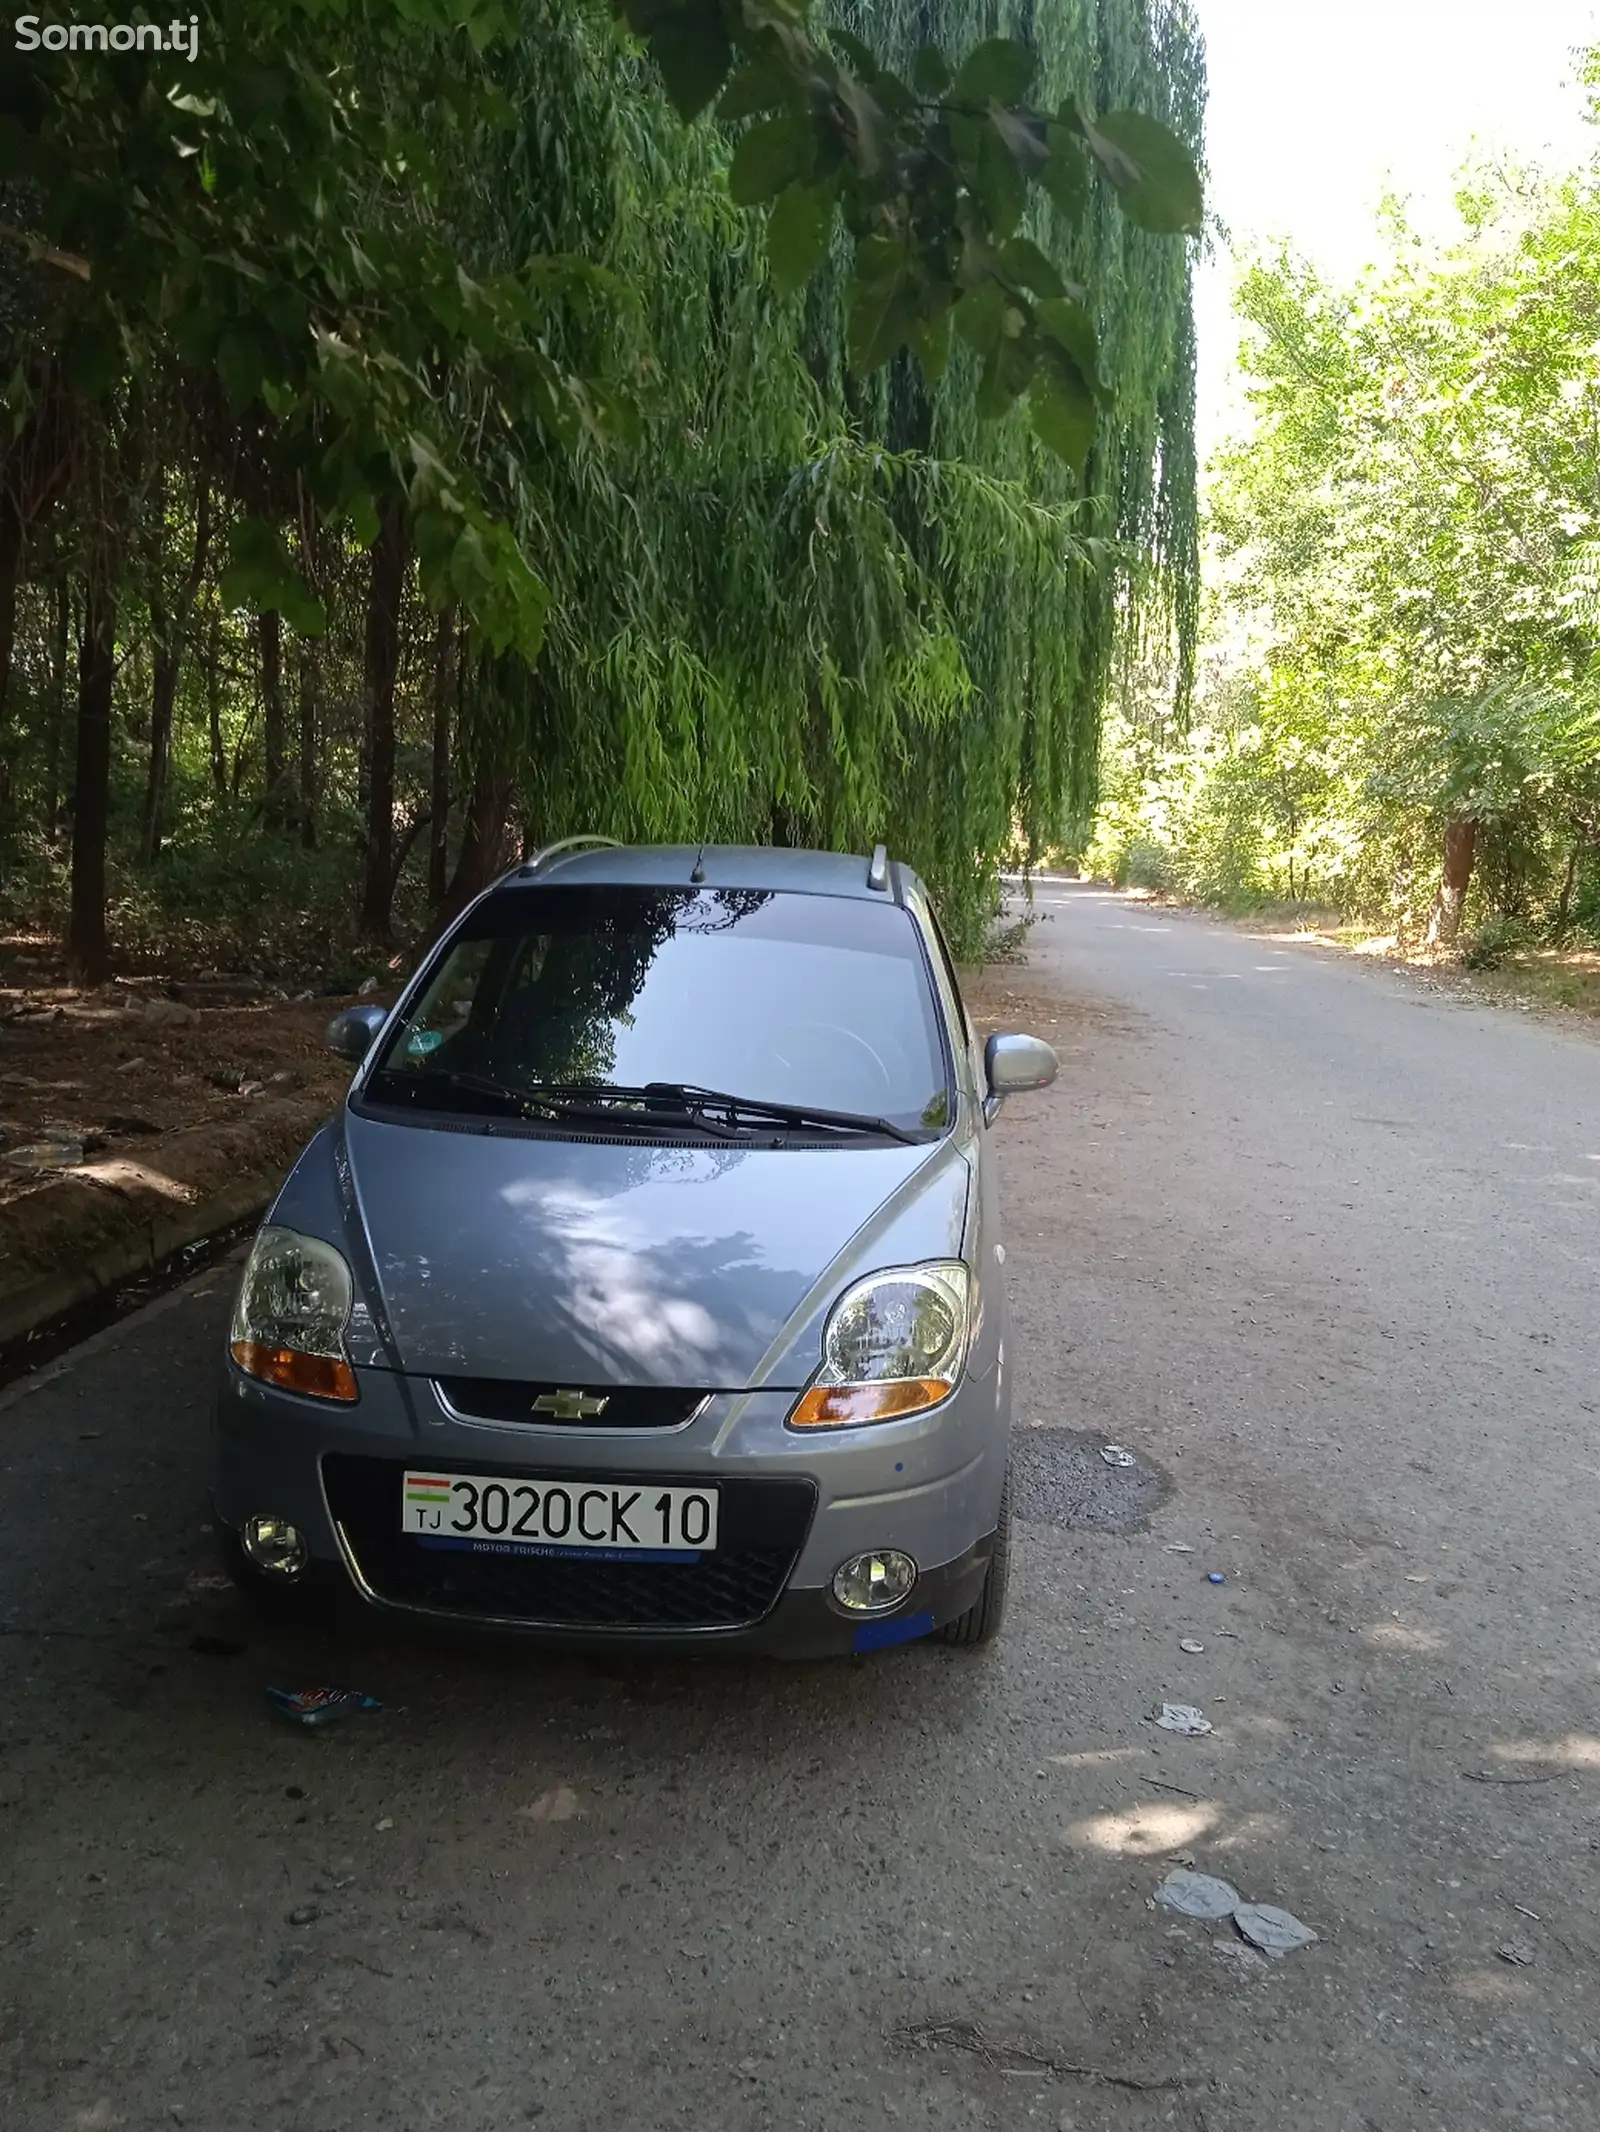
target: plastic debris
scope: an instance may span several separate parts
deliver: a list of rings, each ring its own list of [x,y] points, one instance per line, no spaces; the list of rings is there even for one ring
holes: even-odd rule
[[[1100,1453],[1102,1460],[1110,1466],[1118,1468],[1132,1468],[1136,1463],[1134,1455],[1123,1447],[1113,1444],[1102,1447]]]
[[[1288,1912],[1272,1905],[1242,1904],[1234,1912],[1234,1923],[1242,1935],[1269,1957],[1278,1958],[1316,1941],[1319,1935]]]
[[[1165,1543],[1164,1551],[1183,1553],[1191,1553],[1195,1551],[1192,1545],[1188,1543]]]
[[[1220,1586],[1226,1581],[1223,1573],[1213,1571],[1206,1574],[1208,1583]]]
[[[1211,1733],[1214,1729],[1212,1723],[1197,1707],[1183,1704],[1162,1703],[1154,1714],[1154,1721],[1160,1728],[1188,1737],[1198,1737]]]
[[[1178,1647],[1180,1651],[1188,1655],[1199,1655],[1204,1652],[1205,1646],[1201,1641],[1193,1638],[1181,1638]]]
[[[1510,1964],[1518,1966],[1528,1966],[1536,1961],[1536,1951],[1528,1941],[1519,1939],[1507,1941],[1494,1950],[1498,1958]]]
[[[265,1691],[269,1708],[293,1722],[310,1727],[321,1726],[357,1713],[380,1710],[383,1706],[377,1699],[358,1690],[339,1686],[324,1686],[295,1691],[269,1686]]]
[[[1184,1916],[1214,1922],[1233,1916],[1241,1902],[1238,1891],[1221,1879],[1198,1872],[1180,1870],[1172,1873],[1156,1888],[1154,1900],[1160,1906]]]

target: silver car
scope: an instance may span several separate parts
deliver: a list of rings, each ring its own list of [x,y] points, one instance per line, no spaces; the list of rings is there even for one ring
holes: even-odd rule
[[[998,1634],[1007,1590],[1011,1361],[991,1126],[1003,1096],[1053,1080],[1056,1054],[1032,1037],[973,1037],[938,921],[915,874],[886,857],[742,848],[622,848],[591,837],[555,846],[504,876],[453,925],[390,1011],[359,1006],[334,1021],[329,1041],[358,1065],[346,1104],[302,1153],[255,1241],[237,1298],[216,1406],[215,1509],[236,1580],[268,1609],[325,1616],[329,1599],[353,1591],[371,1607],[587,1645],[738,1646],[797,1656],[858,1652],[929,1636],[979,1646]]]

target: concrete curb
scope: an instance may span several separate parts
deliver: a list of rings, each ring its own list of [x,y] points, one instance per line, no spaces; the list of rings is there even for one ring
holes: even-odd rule
[[[326,1119],[332,1107],[326,1094],[261,1102],[239,1121],[190,1127],[119,1155],[83,1165],[0,1207],[0,1347],[7,1346],[167,1260],[175,1251],[260,1214],[269,1205],[303,1145]]]

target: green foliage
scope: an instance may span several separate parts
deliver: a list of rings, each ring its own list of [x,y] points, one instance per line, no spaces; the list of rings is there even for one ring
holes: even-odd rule
[[[1501,916],[1494,916],[1487,919],[1468,936],[1461,946],[1460,959],[1465,967],[1477,970],[1492,970],[1500,967],[1508,956],[1536,945],[1539,936],[1525,920]]]
[[[1460,243],[1431,251],[1390,211],[1388,259],[1351,290],[1335,290],[1290,256],[1260,260],[1243,275],[1238,298],[1254,423],[1218,460],[1209,497],[1216,563],[1208,674],[1196,730],[1169,748],[1146,698],[1119,725],[1101,856],[1155,828],[1187,892],[1226,899],[1250,890],[1322,898],[1401,933],[1447,940],[1461,920],[1460,897],[1439,891],[1445,832],[1453,826],[1472,867],[1466,903],[1477,955],[1504,953],[1505,926],[1566,926],[1580,905],[1600,832],[1600,368],[1591,294],[1600,278],[1600,190],[1595,170],[1559,184],[1488,175],[1462,195],[1469,225]]]
[[[28,251],[0,237],[35,306],[3,372],[16,448],[0,468],[31,514],[10,708],[20,730],[7,836],[53,863],[72,734],[71,672],[52,664],[59,595],[76,630],[95,528],[113,524],[122,647],[164,641],[185,598],[162,859],[120,909],[126,925],[186,863],[226,903],[224,860],[240,845],[283,853],[303,831],[354,862],[374,839],[372,669],[379,527],[403,521],[394,820],[415,893],[423,846],[403,839],[432,800],[439,614],[465,632],[447,709],[451,832],[479,788],[502,786],[527,832],[895,844],[931,877],[962,945],[980,942],[1012,831],[1041,843],[1093,803],[1099,713],[1119,628],[1192,654],[1195,569],[1188,247],[1163,232],[1192,221],[1204,75],[1189,0],[1073,0],[1036,22],[1029,4],[839,5],[823,39],[795,0],[629,0],[625,9],[475,0],[266,0],[245,25],[203,9],[198,62],[39,60],[6,88],[0,178],[26,171]],[[153,803],[152,659],[118,667],[110,837],[119,864]],[[314,737],[313,761],[273,764],[283,699]],[[253,617],[284,620],[278,689]],[[199,559],[194,498],[215,495],[213,552]],[[29,484],[57,425],[68,436],[47,483]],[[1150,112],[1141,133],[1086,114]]]

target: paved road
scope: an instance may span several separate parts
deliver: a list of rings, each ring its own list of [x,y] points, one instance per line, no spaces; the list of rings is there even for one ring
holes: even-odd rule
[[[1092,2132],[1516,2132],[1597,2124],[1597,1691],[1595,1213],[1600,1190],[1600,1046],[1527,1017],[1483,1011],[1333,955],[1050,885],[1025,967],[989,979],[996,1016],[1042,1023],[1064,1055],[1059,1087],[1003,1124],[1031,1499],[1010,1635],[990,1659],[918,1648],[841,1666],[604,1666],[378,1638],[332,1652],[246,1630],[205,1577],[203,1409],[227,1297],[213,1273],[0,1404],[0,2088],[6,2132],[187,2125],[227,2132],[455,2128],[1072,2127]],[[1252,1958],[1233,1934],[1149,1908],[1151,1890],[1180,1855],[1312,1923],[1321,1941],[1276,1964]],[[1088,1431],[1133,1449],[1141,1468],[1104,1486],[1165,1491],[1142,1529],[1116,1534],[1055,1522],[1048,1475]],[[333,1671],[383,1695],[387,1711],[320,1738],[273,1727],[261,1686]],[[1203,1705],[1216,1731],[1185,1741],[1147,1722],[1160,1699]]]

